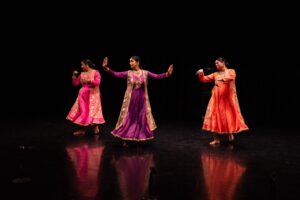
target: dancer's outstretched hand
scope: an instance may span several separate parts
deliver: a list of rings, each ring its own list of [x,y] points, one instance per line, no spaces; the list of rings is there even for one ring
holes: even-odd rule
[[[171,76],[172,72],[173,74],[173,70],[174,68],[172,63],[168,68],[167,73],[168,77]]]
[[[106,72],[107,71],[109,70],[108,63],[108,57],[106,57],[103,59],[102,66]]]

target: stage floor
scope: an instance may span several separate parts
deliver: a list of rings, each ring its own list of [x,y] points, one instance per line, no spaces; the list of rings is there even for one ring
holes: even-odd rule
[[[2,123],[0,155],[1,161],[1,189],[2,199],[22,199],[59,200],[64,199],[85,200],[89,199],[114,200],[133,200],[148,199],[167,200],[171,199],[186,200],[229,200],[286,199],[284,200],[299,199],[300,191],[300,136],[298,130],[278,129],[275,124],[272,128],[261,128],[251,127],[250,131],[236,135],[234,143],[227,143],[225,137],[222,144],[215,146],[210,146],[211,135],[200,130],[202,124],[192,123],[158,123],[154,141],[142,143],[129,143],[129,147],[122,147],[122,142],[110,134],[115,124],[104,124],[101,128],[101,134],[96,136],[91,132],[83,136],[73,136],[74,127],[67,121],[32,121],[20,123]]]

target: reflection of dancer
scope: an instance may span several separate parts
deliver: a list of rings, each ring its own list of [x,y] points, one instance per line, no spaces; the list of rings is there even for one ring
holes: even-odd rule
[[[218,137],[219,134],[228,134],[229,141],[234,141],[234,136],[232,135],[243,131],[248,130],[248,128],[244,121],[243,117],[241,113],[238,101],[235,84],[236,74],[234,69],[227,69],[228,65],[227,61],[223,58],[218,58],[215,62],[216,67],[219,71],[206,76],[205,76],[202,68],[196,72],[201,82],[214,82],[215,84],[212,90],[212,94],[209,102],[207,108],[204,120],[202,129],[214,133],[214,140],[209,143],[213,145],[221,143]]]
[[[142,70],[140,64],[140,58],[137,56],[131,56],[129,63],[132,70],[121,72],[116,72],[112,70],[108,67],[108,58],[103,59],[103,66],[106,71],[116,77],[121,78],[127,79],[127,87],[118,121],[115,129],[111,133],[115,136],[120,138],[123,140],[146,141],[145,140],[153,139],[154,135],[153,131],[156,129],[156,125],[154,119],[152,115],[147,86],[148,84],[148,79],[160,79],[165,78],[171,76],[173,69],[173,65],[170,65],[167,72],[159,74],[155,74],[149,71]],[[128,145],[124,141],[124,146]]]
[[[84,197],[89,198],[93,198],[97,196],[98,190],[98,184],[99,170],[101,165],[101,161],[104,148],[105,147],[101,144],[90,145],[85,143],[86,144],[82,144],[74,146],[66,146],[66,150],[74,166],[76,173],[77,180],[76,185],[77,191]]]
[[[235,192],[240,180],[240,179],[246,170],[246,166],[238,162],[236,158],[231,149],[227,150],[224,154],[224,151],[215,153],[210,150],[209,152],[203,151],[202,150],[200,158],[203,168],[203,172],[207,189],[208,199],[211,200],[230,200],[234,199]],[[219,148],[215,150],[220,150]]]
[[[113,163],[116,169],[120,186],[122,197],[123,200],[139,200],[146,196],[147,196],[149,184],[151,174],[151,170],[155,167],[154,166],[153,152],[147,152],[143,149],[127,149],[131,151],[122,152],[122,155],[118,155],[114,156]]]

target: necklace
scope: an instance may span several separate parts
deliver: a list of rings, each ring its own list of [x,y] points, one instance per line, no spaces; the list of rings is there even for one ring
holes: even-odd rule
[[[133,70],[133,73],[139,76],[141,74],[141,70]]]
[[[219,71],[219,74],[222,75],[226,73],[227,71],[227,69],[222,70],[224,71]]]

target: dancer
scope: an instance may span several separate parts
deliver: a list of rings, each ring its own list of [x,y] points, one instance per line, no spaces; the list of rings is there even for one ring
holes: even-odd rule
[[[77,136],[78,135],[84,135],[85,131],[84,127],[89,126],[94,126],[94,134],[100,134],[99,124],[105,123],[105,120],[103,116],[102,110],[100,90],[99,88],[101,80],[101,76],[98,70],[92,69],[96,66],[88,59],[86,59],[81,62],[81,67],[84,71],[80,73],[74,70],[72,77],[72,81],[74,86],[83,85],[79,91],[78,96],[75,102],[66,118],[67,119],[76,124],[80,126],[79,130],[72,133]]]
[[[238,101],[235,84],[236,74],[234,69],[228,69],[228,62],[223,58],[221,57],[215,60],[215,65],[218,71],[206,76],[204,75],[203,68],[197,71],[196,75],[198,75],[200,81],[204,83],[209,82],[213,82],[215,83],[213,88],[211,97],[207,107],[202,129],[213,133],[213,141],[210,142],[211,145],[219,144],[220,140],[219,135],[223,134],[227,134],[229,141],[234,141],[234,135],[242,131],[249,130],[247,126],[241,113]]]
[[[129,63],[131,70],[126,71],[122,72],[116,72],[112,70],[108,67],[108,57],[104,58],[103,62],[103,66],[104,70],[116,77],[121,78],[127,79],[127,87],[124,98],[119,117],[118,121],[114,130],[111,132],[114,136],[124,140],[123,146],[127,146],[126,140],[139,141],[143,141],[153,139],[154,135],[153,131],[156,129],[156,125],[154,119],[152,115],[151,108],[149,100],[147,87],[148,83],[148,78],[153,79],[160,79],[170,77],[173,71],[173,65],[170,65],[166,73],[157,74],[141,69],[140,60],[139,56],[132,56],[129,61]]]

